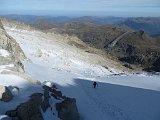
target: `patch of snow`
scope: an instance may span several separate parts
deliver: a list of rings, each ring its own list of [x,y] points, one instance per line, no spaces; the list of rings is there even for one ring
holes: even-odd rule
[[[51,88],[53,87],[54,83],[50,81],[45,81],[43,84]]]
[[[1,49],[0,50],[0,56],[5,57],[11,56],[10,55],[10,54],[7,50]]]
[[[44,120],[50,120],[51,118],[55,120],[61,120],[57,117],[58,115],[58,114],[55,107],[55,103],[57,103],[57,99],[56,101],[53,97],[51,97],[49,103],[50,103],[50,107],[47,109],[45,113],[41,110],[41,112],[43,116]]]
[[[0,115],[0,120],[11,120],[11,118],[10,118],[6,115]]]

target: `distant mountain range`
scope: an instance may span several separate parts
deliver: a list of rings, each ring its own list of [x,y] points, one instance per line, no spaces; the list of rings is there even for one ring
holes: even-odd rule
[[[7,19],[15,20],[21,22],[28,23],[29,24],[33,24],[41,20],[47,20],[48,22],[55,23],[62,23],[71,19],[72,19],[72,18],[64,16],[53,17],[49,16],[43,16],[29,15],[4,15],[1,17],[9,18]]]
[[[1,17],[3,17],[14,20],[27,23],[30,24],[35,24],[39,22],[40,21],[44,20],[49,22],[50,23],[92,23],[98,25],[106,25],[110,24],[119,25],[125,25],[131,28],[132,29],[137,31],[142,30],[146,32],[152,36],[159,36],[160,34],[160,17],[141,17],[131,18],[115,17],[111,16],[105,17],[87,16],[74,18],[73,17],[61,16],[56,17],[50,16],[43,16],[25,15],[5,15]]]
[[[143,30],[149,34],[153,36],[157,36],[160,35],[160,17],[144,17],[146,18],[142,17],[138,17],[140,18],[130,18],[123,22],[122,24],[124,24],[131,28],[135,30]]]

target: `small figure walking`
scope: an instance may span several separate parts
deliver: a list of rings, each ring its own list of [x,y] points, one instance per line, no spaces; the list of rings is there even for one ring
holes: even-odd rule
[[[95,89],[98,84],[97,83],[97,82],[94,82],[93,85]]]

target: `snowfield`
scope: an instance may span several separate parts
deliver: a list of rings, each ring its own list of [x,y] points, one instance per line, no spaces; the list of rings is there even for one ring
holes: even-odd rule
[[[39,80],[42,82],[47,81],[51,81],[55,83],[57,87],[61,90],[64,95],[71,97],[76,98],[81,120],[160,120],[160,75],[135,74],[120,74],[121,72],[113,68],[106,69],[102,66],[90,63],[89,56],[94,56],[84,52],[84,51],[69,45],[60,40],[60,37],[55,36],[44,33],[37,31],[29,31],[20,29],[12,28],[5,26],[7,33],[15,39],[19,43],[21,47],[28,59],[23,62],[25,67],[25,71],[34,79]],[[14,100],[9,103],[0,102],[0,114],[4,114],[5,111],[10,108],[14,108],[20,101],[24,101],[28,96],[31,93],[41,89],[38,85],[33,85],[21,78],[17,76],[11,75],[0,75],[0,84],[8,86],[12,84],[18,86],[23,89],[22,93],[15,97],[14,96]],[[43,114],[45,120],[50,120],[51,114],[49,110]],[[98,86],[95,90],[93,87],[93,81],[98,81]],[[54,100],[51,104],[54,105]],[[59,119],[55,117],[54,120]]]

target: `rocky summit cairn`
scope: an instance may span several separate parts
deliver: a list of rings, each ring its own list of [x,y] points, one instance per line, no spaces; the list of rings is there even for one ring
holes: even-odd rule
[[[0,100],[6,102],[10,102],[8,101],[12,100],[13,96],[11,92],[8,88],[9,87],[3,86],[0,85]]]

